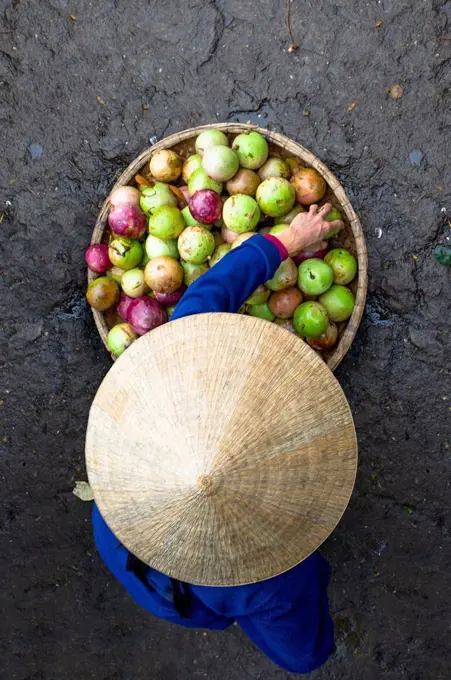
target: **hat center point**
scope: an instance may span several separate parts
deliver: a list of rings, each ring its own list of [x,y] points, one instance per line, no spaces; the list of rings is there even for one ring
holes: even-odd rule
[[[212,476],[208,474],[202,474],[198,476],[196,483],[198,490],[206,494],[211,493],[213,490],[214,481]]]

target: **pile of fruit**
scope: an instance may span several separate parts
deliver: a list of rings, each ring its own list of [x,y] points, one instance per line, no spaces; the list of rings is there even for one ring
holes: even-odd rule
[[[94,309],[105,311],[114,308],[123,322],[113,326],[108,335],[108,348],[117,357],[137,338],[169,320],[188,286],[228,253],[256,233],[278,235],[307,206],[322,201],[326,191],[325,181],[315,169],[301,167],[297,159],[270,155],[266,139],[255,130],[236,135],[231,146],[226,135],[218,129],[204,130],[196,139],[194,154],[183,160],[174,150],[163,149],[154,153],[144,174],[135,176],[136,186],[123,186],[113,191],[109,198],[109,242],[90,246],[86,252],[86,261],[90,270],[100,275],[88,285],[87,300]],[[282,262],[273,277],[250,296],[239,312],[274,322],[305,339],[315,350],[325,350],[334,346],[338,337],[337,323],[346,321],[351,315],[356,299],[348,287],[357,273],[357,261],[350,252],[340,247],[328,249],[331,232],[326,239]],[[343,216],[333,207],[326,219],[333,221]]]

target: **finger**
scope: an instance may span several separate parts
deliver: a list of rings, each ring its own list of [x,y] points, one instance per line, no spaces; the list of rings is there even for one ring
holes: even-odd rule
[[[330,211],[332,208],[332,207],[331,203],[327,202],[319,209],[319,211],[323,216],[323,214],[327,215]]]
[[[309,210],[309,214],[310,214],[314,215],[318,213],[318,205],[316,204],[314,204],[310,206]]]

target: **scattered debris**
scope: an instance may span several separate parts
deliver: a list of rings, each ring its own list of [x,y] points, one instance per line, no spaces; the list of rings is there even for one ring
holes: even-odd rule
[[[104,101],[100,96],[96,95],[96,100],[102,105],[106,104],[105,103]]]
[[[382,20],[378,20],[376,24],[376,28],[380,28],[382,27],[384,22]]]
[[[41,158],[43,151],[43,147],[38,143],[33,143],[29,145],[28,150],[30,154],[32,160],[38,160]]]
[[[72,14],[73,15],[69,15],[69,17],[72,21],[76,21],[77,19],[77,17],[76,16]]]
[[[403,508],[410,516],[413,515],[415,509],[413,506],[406,504],[407,505],[403,505]]]
[[[348,107],[346,108],[347,112],[351,112],[352,111],[356,108],[357,104],[355,102],[353,103]]]
[[[73,490],[73,494],[78,498],[83,501],[90,501],[94,500],[94,496],[91,488],[88,482],[82,481],[75,481],[75,486]]]
[[[439,245],[433,250],[433,254],[435,258],[440,264],[451,267],[451,246],[447,245]]]
[[[411,164],[419,167],[424,157],[423,151],[419,150],[413,150],[409,155],[409,159]]]
[[[378,239],[380,239],[382,236],[383,232],[381,228],[379,227],[378,226],[375,230],[375,234]]]
[[[289,41],[288,52],[291,53],[295,51],[299,48],[299,44],[295,42],[292,31],[291,26],[291,15],[290,17],[291,9],[291,4],[292,0],[286,0],[286,25]]]
[[[403,93],[403,89],[400,85],[396,83],[391,88],[388,92],[389,96],[393,99],[398,99],[402,97]]]

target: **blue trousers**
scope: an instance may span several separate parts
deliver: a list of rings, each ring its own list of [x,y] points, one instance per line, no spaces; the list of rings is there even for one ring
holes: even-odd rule
[[[185,584],[189,591],[192,608],[189,617],[181,616],[174,604],[174,591],[172,579],[148,566],[142,579],[127,568],[129,553],[120,543],[105,523],[95,505],[93,515],[94,537],[101,556],[112,573],[122,584],[138,604],[154,615],[189,628],[225,629],[236,621],[253,642],[273,661],[288,672],[307,673],[313,671],[326,661],[333,648],[333,625],[328,611],[327,588],[329,577],[328,563],[316,552],[294,568],[279,576],[254,584],[230,587],[210,587]]]

